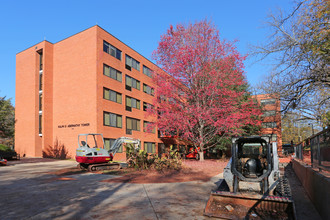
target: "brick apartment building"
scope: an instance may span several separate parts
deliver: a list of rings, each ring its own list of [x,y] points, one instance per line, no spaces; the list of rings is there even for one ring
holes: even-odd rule
[[[166,145],[176,145],[182,147],[183,143],[171,138],[158,138],[157,129],[149,133],[143,128],[156,119],[146,114],[146,107],[154,102],[154,84],[151,77],[151,71],[159,68],[151,62],[97,25],[53,44],[47,41],[43,41],[21,52],[16,55],[16,99],[15,150],[22,155],[33,157],[41,157],[48,146],[53,146],[56,140],[63,144],[68,151],[68,156],[74,157],[77,146],[77,140],[78,134],[89,133],[103,133],[106,149],[110,146],[115,139],[124,136],[133,137],[141,140],[142,149],[152,152],[164,151]],[[281,140],[280,122],[274,123],[272,111],[278,110],[272,103],[264,107],[271,112],[264,124],[267,128],[263,129],[265,134],[273,134],[273,139]],[[115,160],[125,160],[126,154],[121,150],[115,155]],[[263,102],[269,98],[261,96],[256,96]],[[276,113],[276,121],[280,116]],[[275,101],[276,106],[279,101]]]
[[[255,95],[254,98],[256,98],[258,102],[261,106],[263,110],[262,120],[262,124],[261,135],[270,137],[271,142],[277,142],[278,147],[278,151],[281,152],[282,148],[282,137],[281,122],[281,118],[280,109],[281,111],[280,101],[276,96],[268,94],[262,94],[260,95]]]
[[[48,146],[53,146],[56,139],[64,145],[72,158],[75,154],[78,134],[87,133],[103,133],[106,148],[118,137],[126,136],[140,139],[142,148],[150,152],[157,152],[162,142],[155,129],[152,133],[144,131],[144,127],[155,119],[146,115],[146,107],[153,103],[154,87],[150,71],[158,67],[144,57],[98,26],[94,26],[54,44],[47,41],[43,41],[17,54],[16,59],[16,131],[15,150],[22,155],[37,157],[41,157],[43,152]],[[115,159],[122,160],[126,157],[125,153],[117,152]]]

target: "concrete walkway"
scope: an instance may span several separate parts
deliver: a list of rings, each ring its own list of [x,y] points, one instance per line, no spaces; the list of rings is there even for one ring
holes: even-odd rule
[[[221,176],[214,177],[210,182],[200,182],[196,181],[183,183],[145,184],[109,183],[100,181],[114,177],[115,176],[89,173],[66,176],[72,178],[71,180],[56,180],[57,176],[45,173],[47,172],[65,168],[75,167],[76,163],[72,161],[58,161],[54,162],[40,163],[19,164],[0,168],[0,196],[1,200],[0,219],[117,219],[210,219],[203,216],[203,212],[210,193],[211,189],[216,187],[215,183]]]

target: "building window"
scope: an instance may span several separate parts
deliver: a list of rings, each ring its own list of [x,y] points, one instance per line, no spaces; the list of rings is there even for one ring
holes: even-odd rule
[[[163,95],[161,95],[157,97],[157,101],[158,103],[162,103],[166,101],[166,97]]]
[[[42,114],[39,114],[39,134],[42,134]]]
[[[43,75],[41,71],[39,74],[39,91],[43,90],[42,89],[43,83]]]
[[[276,122],[263,122],[262,125],[263,128],[276,128]]]
[[[155,143],[151,142],[144,142],[144,150],[148,152],[146,153],[155,153],[156,151]]]
[[[42,111],[42,93],[39,93],[39,111]]]
[[[44,51],[40,50],[36,52],[39,54],[39,71],[42,71],[43,69],[43,52]]]
[[[43,50],[38,50],[40,51],[37,51],[39,58],[39,100],[38,98],[39,104],[39,119],[38,117],[39,136],[42,136],[42,107],[43,95],[42,91],[43,83]]]
[[[126,68],[126,69],[131,70],[131,68],[133,68],[139,71],[140,71],[140,62],[131,57],[126,54],[126,62],[125,60],[126,66],[125,64]]]
[[[147,133],[155,133],[155,128],[154,123],[146,121],[144,121],[143,124],[143,131]]]
[[[103,41],[103,51],[118,59],[119,60],[121,60],[121,51],[107,42],[105,41]]]
[[[143,84],[143,92],[144,92],[150,95],[154,96],[154,88],[151,87],[145,84]]]
[[[275,110],[271,110],[269,111],[264,111],[263,113],[263,117],[267,117],[274,116],[276,115],[276,111]]]
[[[161,132],[158,128],[158,138],[160,138],[165,137],[165,134],[162,130]]]
[[[111,78],[121,82],[122,80],[122,73],[119,71],[105,64],[102,66],[104,66],[103,70],[103,74]]]
[[[138,90],[140,90],[140,81],[137,80],[127,75],[125,77],[125,81],[126,89],[130,91],[131,91],[131,89],[132,87]]]
[[[154,106],[148,103],[144,102],[143,103],[143,111],[147,111],[147,109],[153,109],[154,107]]]
[[[131,111],[132,109],[133,108],[140,109],[140,100],[137,100],[137,99],[126,96],[126,109],[127,111]]]
[[[269,138],[270,142],[276,142],[277,140],[277,135],[275,134],[263,134],[262,136],[270,137]]]
[[[116,139],[105,138],[104,141],[105,146],[103,147],[108,151],[109,151],[111,146],[113,145]],[[122,144],[119,149],[118,148],[117,153],[122,153],[123,151],[123,149]]]
[[[122,102],[122,94],[119,93],[109,89],[105,88],[102,89],[104,90],[103,97],[104,99],[108,100],[121,104]]]
[[[133,134],[131,132],[133,131],[131,130],[140,131],[140,121],[141,120],[137,119],[126,117],[126,128],[127,132],[125,133],[129,134]]]
[[[104,112],[104,124],[105,126],[109,126],[113,127],[122,128],[122,117],[121,115],[113,114],[115,113]]]
[[[261,105],[274,105],[276,102],[276,100],[274,99],[264,99],[260,101]]]
[[[147,67],[143,65],[143,73],[148,76],[151,77],[152,77],[152,70]]]
[[[160,156],[165,153],[166,153],[166,151],[165,144],[163,143],[158,143],[158,152],[159,156]]]

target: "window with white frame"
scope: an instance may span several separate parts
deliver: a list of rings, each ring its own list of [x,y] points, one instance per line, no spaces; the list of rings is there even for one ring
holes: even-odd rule
[[[103,51],[118,59],[119,60],[121,60],[121,51],[117,48],[105,41],[103,41]]]
[[[131,68],[133,68],[139,71],[140,71],[140,62],[138,61],[126,54],[126,58],[125,63],[126,69],[131,70]]]

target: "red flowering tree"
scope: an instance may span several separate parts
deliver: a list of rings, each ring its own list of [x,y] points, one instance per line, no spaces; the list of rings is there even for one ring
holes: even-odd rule
[[[214,25],[205,20],[194,24],[184,25],[171,26],[161,38],[158,48],[154,51],[153,56],[157,63],[166,73],[159,71],[154,72],[154,78],[157,86],[156,91],[157,101],[154,102],[158,116],[157,125],[161,132],[178,135],[181,138],[190,141],[199,152],[200,156],[200,161],[204,159],[203,151],[217,144],[214,140],[222,136],[240,134],[244,126],[259,124],[261,123],[253,117],[261,114],[260,110],[254,102],[249,98],[247,100],[247,91],[241,88],[246,88],[246,81],[243,72],[243,62],[244,58],[238,52],[232,43],[220,40],[218,32]]]

